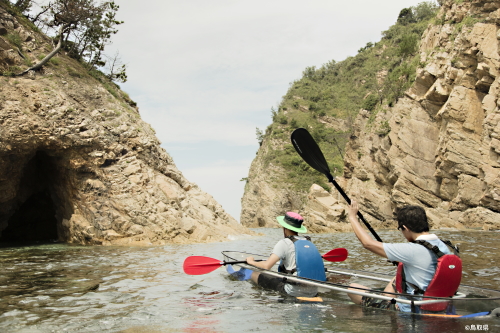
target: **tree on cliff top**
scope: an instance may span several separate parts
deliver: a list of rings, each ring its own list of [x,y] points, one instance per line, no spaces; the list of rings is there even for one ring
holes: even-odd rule
[[[31,7],[33,3],[33,1],[31,0],[18,0],[12,5],[16,8],[22,13],[29,10]]]
[[[115,18],[119,7],[114,1],[106,1],[98,4],[95,0],[55,0],[41,7],[41,11],[32,17],[28,16],[34,23],[38,21],[45,26],[57,30],[55,38],[57,43],[53,50],[38,63],[18,75],[23,75],[32,70],[38,70],[63,48],[67,51],[70,56],[83,62],[89,70],[106,66],[106,61],[103,52],[106,45],[110,44],[111,37],[119,31],[115,27],[123,23]],[[111,72],[107,75],[110,79],[122,82],[126,82],[125,65],[116,66],[117,57],[112,60]],[[18,0],[14,6],[21,11],[26,11],[33,2],[29,0]]]

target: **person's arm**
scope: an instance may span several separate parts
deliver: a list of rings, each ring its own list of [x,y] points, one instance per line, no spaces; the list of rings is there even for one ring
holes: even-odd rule
[[[359,222],[357,217],[357,213],[359,209],[359,205],[356,201],[352,200],[348,212],[348,218],[350,222],[354,232],[359,240],[362,244],[364,248],[376,254],[387,258],[387,254],[385,252],[384,248],[383,243],[378,241],[374,239],[370,236],[368,234],[363,228]]]
[[[254,256],[247,257],[246,260],[248,264],[261,268],[270,270],[276,263],[280,258],[274,253],[270,255],[270,257],[265,261],[255,261],[253,257]]]

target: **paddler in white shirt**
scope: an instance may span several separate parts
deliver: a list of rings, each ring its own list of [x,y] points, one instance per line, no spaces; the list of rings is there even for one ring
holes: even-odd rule
[[[317,249],[307,236],[303,237],[297,234],[307,232],[306,226],[302,225],[304,220],[302,216],[294,212],[288,212],[283,216],[277,216],[278,223],[283,227],[283,232],[284,238],[277,243],[268,259],[264,261],[255,261],[253,257],[246,258],[248,264],[264,269],[269,270],[279,261],[281,260],[278,271],[312,279],[323,281],[326,280],[325,270],[322,257]],[[270,275],[265,272],[253,272],[251,276],[252,281],[265,288],[276,290],[289,295],[299,297],[315,297],[317,294],[317,287],[296,283],[291,283],[283,282],[283,278]]]

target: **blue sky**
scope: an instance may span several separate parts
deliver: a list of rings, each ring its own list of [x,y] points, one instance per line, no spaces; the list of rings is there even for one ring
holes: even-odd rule
[[[188,0],[184,1],[162,0],[139,1],[135,0],[114,0],[120,7],[117,19],[124,20],[107,51],[111,56],[118,49],[123,62],[127,64],[128,82],[120,85],[139,106],[142,119],[151,124],[162,144],[186,178],[214,197],[233,217],[239,220],[244,184],[240,179],[247,176],[249,167],[257,152],[256,128],[265,129],[271,122],[271,107],[276,107],[292,82],[300,78],[304,69],[309,66],[319,66],[331,60],[340,61],[357,53],[366,43],[380,40],[381,32],[394,24],[401,9],[418,4],[422,1],[400,0],[361,1],[313,0],[258,0],[246,1],[224,0]]]

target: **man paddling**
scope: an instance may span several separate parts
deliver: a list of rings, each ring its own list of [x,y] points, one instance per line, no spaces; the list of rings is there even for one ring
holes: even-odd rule
[[[308,237],[302,237],[297,234],[307,232],[306,227],[302,225],[303,219],[301,215],[293,212],[288,212],[283,216],[278,216],[277,219],[279,223],[283,228],[284,239],[280,240],[275,246],[269,258],[264,261],[255,261],[253,257],[248,257],[246,260],[248,264],[261,268],[269,270],[281,259],[278,271],[296,275],[300,277],[304,277],[322,281],[326,280],[324,265],[321,255]],[[283,278],[272,276],[263,272],[253,272],[251,276],[252,281],[265,288],[273,289],[292,296],[299,297],[313,297],[317,295],[317,287],[296,283],[287,283],[283,281]]]
[[[437,261],[437,256],[424,246],[414,242],[418,241],[425,241],[438,248],[443,254],[451,254],[446,244],[444,243],[434,234],[429,234],[429,227],[425,211],[422,207],[416,206],[405,206],[397,212],[398,230],[400,230],[409,243],[383,243],[373,239],[364,231],[357,218],[357,213],[359,209],[359,205],[356,201],[352,201],[349,207],[348,217],[352,227],[357,237],[365,248],[376,254],[387,258],[391,261],[403,263],[404,267],[400,275],[404,275],[403,290],[409,294],[416,294],[425,291],[433,278],[436,271]],[[390,301],[352,294],[348,294],[351,299],[354,303],[366,306],[387,309],[392,305]],[[392,293],[396,293],[395,281],[398,275],[385,287],[384,291]],[[397,303],[396,308],[404,312],[412,312],[411,306],[408,304]],[[349,286],[359,288],[368,288],[354,283]]]

